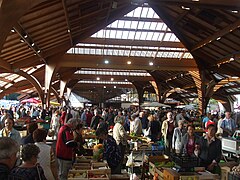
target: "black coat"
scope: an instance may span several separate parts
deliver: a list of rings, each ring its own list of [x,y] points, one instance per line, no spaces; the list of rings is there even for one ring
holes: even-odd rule
[[[222,153],[221,152],[221,141],[219,139],[215,138],[215,141],[212,141],[209,145],[207,139],[205,137],[201,137],[198,143],[200,147],[200,152],[199,156],[200,160],[200,165],[206,167],[211,164],[214,159],[217,163],[220,161]]]

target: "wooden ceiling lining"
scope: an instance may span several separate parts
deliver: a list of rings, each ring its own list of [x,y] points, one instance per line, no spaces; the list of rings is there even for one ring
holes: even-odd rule
[[[11,53],[10,51],[7,53],[2,54],[1,57],[5,60],[9,60],[13,57],[15,57],[25,53],[33,54],[33,52],[29,49],[26,47],[22,47],[20,48],[16,49],[18,50],[13,50]]]
[[[69,41],[69,37],[66,33],[65,35],[59,37],[59,36],[54,39],[48,40],[50,41],[45,41],[40,44],[43,48],[44,47],[43,51],[44,49],[44,51],[47,50],[54,48],[56,45],[56,48],[59,44],[66,43],[66,41]]]
[[[51,35],[51,37],[47,37],[39,39],[37,42],[42,49],[45,49],[45,46],[48,45],[48,41],[50,43],[56,41],[58,41],[62,36],[62,38],[67,37],[68,37],[68,35],[67,31],[61,31],[63,32],[56,33]]]
[[[5,47],[3,48],[1,53],[0,55],[1,57],[4,56],[10,55],[15,53],[16,52],[24,50],[22,49],[27,49],[28,47],[29,46],[25,43],[21,43],[14,41],[12,41],[11,45],[10,43]]]
[[[68,31],[67,33],[67,28],[63,25],[66,25],[66,23],[64,22],[57,24],[57,26],[53,26],[50,28],[46,30],[47,29],[44,29],[40,31],[38,31],[38,34],[33,34],[35,41],[37,41],[37,42],[42,39],[48,39],[52,37],[50,36],[61,33],[66,33],[67,35]]]
[[[37,17],[33,21],[26,23],[22,23],[27,30],[28,28],[29,33],[34,35],[36,33],[40,33],[37,31],[42,31],[40,30],[47,28],[45,29],[51,28],[51,26],[57,25],[62,22],[65,22],[65,27],[66,25],[64,14],[64,12],[62,11],[58,11],[58,13],[55,13],[54,16],[46,16],[47,18],[45,19]],[[66,28],[67,27],[63,28],[66,29]],[[37,20],[37,24],[36,22]]]
[[[24,24],[29,22],[34,23],[34,20],[39,18],[43,18],[44,20],[44,18],[49,19],[51,16],[48,17],[48,14],[55,13],[55,11],[62,11],[61,9],[62,7],[61,2],[58,0],[57,1],[53,2],[55,1],[49,1],[45,3],[46,6],[42,8],[40,8],[37,10],[30,11],[20,18],[20,22]]]
[[[26,53],[22,52],[11,56],[12,57],[8,56],[7,58],[3,58],[7,60],[7,62],[12,63],[10,64],[15,63],[16,60],[27,58],[34,53],[31,52],[33,51],[30,51]]]

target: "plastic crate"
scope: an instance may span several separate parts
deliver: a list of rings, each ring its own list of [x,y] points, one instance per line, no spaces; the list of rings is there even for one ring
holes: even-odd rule
[[[197,167],[199,165],[199,161],[197,157],[183,156],[182,156],[175,155],[171,156],[173,162],[182,168],[190,168]]]

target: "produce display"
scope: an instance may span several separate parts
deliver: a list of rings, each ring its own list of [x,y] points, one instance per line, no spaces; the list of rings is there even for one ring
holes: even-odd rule
[[[68,175],[68,178],[88,178],[88,176],[87,171],[70,171]]]
[[[157,168],[161,168],[165,167],[166,168],[170,168],[174,167],[175,163],[171,161],[168,162],[164,161],[162,162],[156,162],[154,163]]]
[[[103,145],[102,144],[98,144],[94,146],[93,151],[93,160],[97,161],[102,158],[103,150]]]

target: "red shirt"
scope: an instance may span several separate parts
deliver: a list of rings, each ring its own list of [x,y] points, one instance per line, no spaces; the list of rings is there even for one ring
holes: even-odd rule
[[[65,125],[61,127],[58,133],[58,135],[56,147],[56,154],[57,158],[65,160],[72,160],[74,154],[73,149],[72,147],[68,147],[66,144],[66,142],[74,139],[73,134],[73,132],[69,126]]]
[[[66,112],[64,110],[61,114],[60,121],[60,125],[63,126],[65,122]]]

